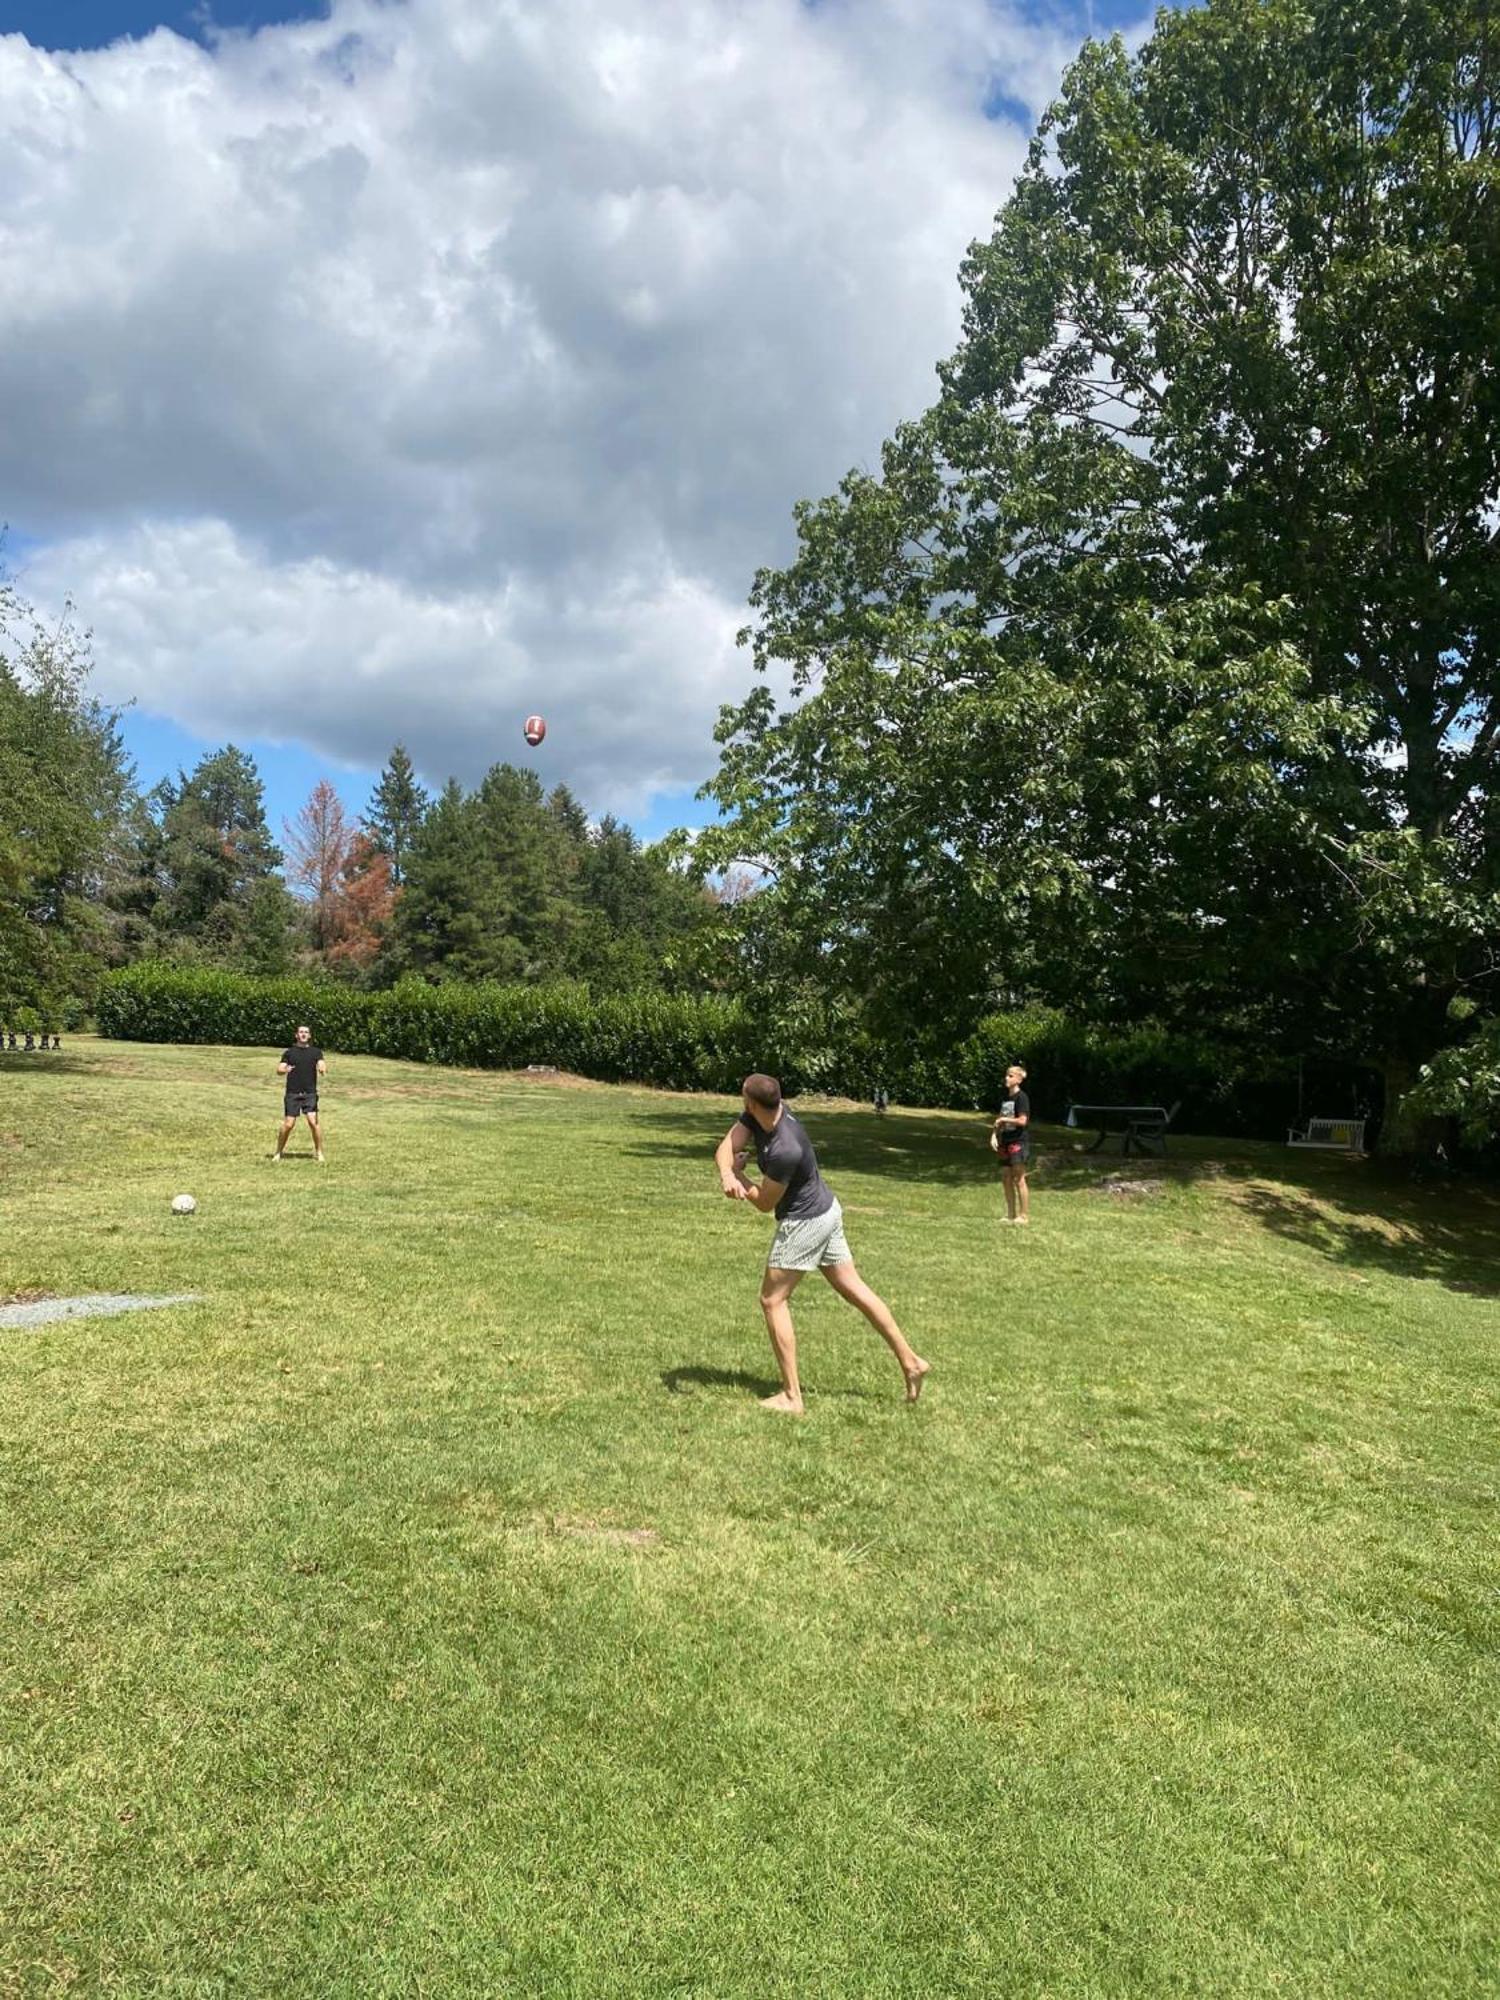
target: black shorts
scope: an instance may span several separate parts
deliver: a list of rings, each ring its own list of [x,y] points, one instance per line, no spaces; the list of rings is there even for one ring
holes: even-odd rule
[[[1003,1166],[1016,1171],[1024,1171],[1029,1164],[1031,1153],[1030,1142],[1025,1139],[1012,1139],[1002,1138],[1000,1144],[1000,1158]]]
[[[316,1091],[302,1092],[288,1090],[285,1094],[284,1103],[284,1115],[288,1118],[294,1118],[300,1115],[315,1115],[318,1108],[318,1095]]]

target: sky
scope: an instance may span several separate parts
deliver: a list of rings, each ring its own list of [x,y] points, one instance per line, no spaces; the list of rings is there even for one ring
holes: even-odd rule
[[[1035,123],[1085,32],[1144,25],[1137,10],[1008,0],[215,0],[0,0],[0,503],[6,567],[23,595],[51,617],[69,600],[94,636],[97,693],[126,707],[125,737],[147,784],[231,739],[257,756],[275,829],[327,774],[357,811],[396,740],[432,786],[529,757],[520,725],[535,710],[550,724],[535,768],[650,835],[708,816],[693,794],[715,769],[714,719],[752,680],[736,638],[756,568],[791,554],[793,503],[828,492],[934,395],[934,368],[959,335],[959,260],[1007,196]]]

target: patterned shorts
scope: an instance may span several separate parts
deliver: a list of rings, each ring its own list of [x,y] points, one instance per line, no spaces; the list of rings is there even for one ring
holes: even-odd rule
[[[809,1271],[852,1262],[852,1255],[843,1231],[841,1206],[836,1200],[828,1210],[812,1218],[784,1220],[778,1225],[767,1260],[769,1268],[794,1271]]]

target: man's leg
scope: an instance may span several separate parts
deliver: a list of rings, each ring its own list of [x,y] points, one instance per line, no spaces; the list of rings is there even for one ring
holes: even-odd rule
[[[324,1151],[318,1114],[310,1111],[305,1114],[313,1140],[316,1160],[321,1164],[324,1160]]]
[[[1007,1165],[1003,1171],[1003,1182],[1008,1221],[1015,1222],[1017,1218],[1017,1209],[1018,1203],[1015,1170]]]
[[[274,1157],[279,1160],[283,1157],[285,1147],[296,1124],[296,1114],[284,1115],[277,1139]]]
[[[1016,1207],[1015,1220],[1021,1224],[1027,1224],[1029,1220],[1029,1191],[1026,1171],[1024,1167],[1014,1170],[1014,1195]]]
[[[930,1370],[930,1364],[916,1354],[904,1337],[887,1305],[860,1277],[852,1261],[823,1267],[822,1274],[837,1293],[859,1310],[887,1343],[901,1367],[906,1383],[906,1400],[914,1403],[920,1395],[922,1380]]]
[[[801,1414],[804,1408],[798,1374],[795,1334],[788,1300],[805,1273],[768,1266],[763,1277],[760,1300],[782,1381],[782,1391],[761,1401],[761,1408],[780,1413]]]

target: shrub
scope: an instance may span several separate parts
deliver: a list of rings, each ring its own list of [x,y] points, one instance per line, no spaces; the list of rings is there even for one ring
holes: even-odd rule
[[[1181,1103],[1180,1129],[1275,1134],[1287,1116],[1291,1079],[1256,1057],[1253,1068],[1212,1040],[1173,1034],[1148,1023],[1125,1031],[1094,1028],[1041,1008],[991,1016],[958,1043],[881,1047],[855,1019],[800,1002],[784,1020],[723,996],[679,996],[658,991],[594,994],[584,987],[405,982],[381,992],[305,977],[265,978],[142,962],[105,978],[97,1010],[100,1032],[121,1039],[282,1047],[305,1020],[319,1043],[344,1052],[480,1068],[549,1063],[593,1078],[734,1095],[748,1071],[768,1068],[793,1096],[812,1090],[866,1098],[883,1082],[896,1102],[990,1111],[1001,1100],[1006,1064],[1024,1062],[1037,1117],[1061,1121],[1072,1101]]]

